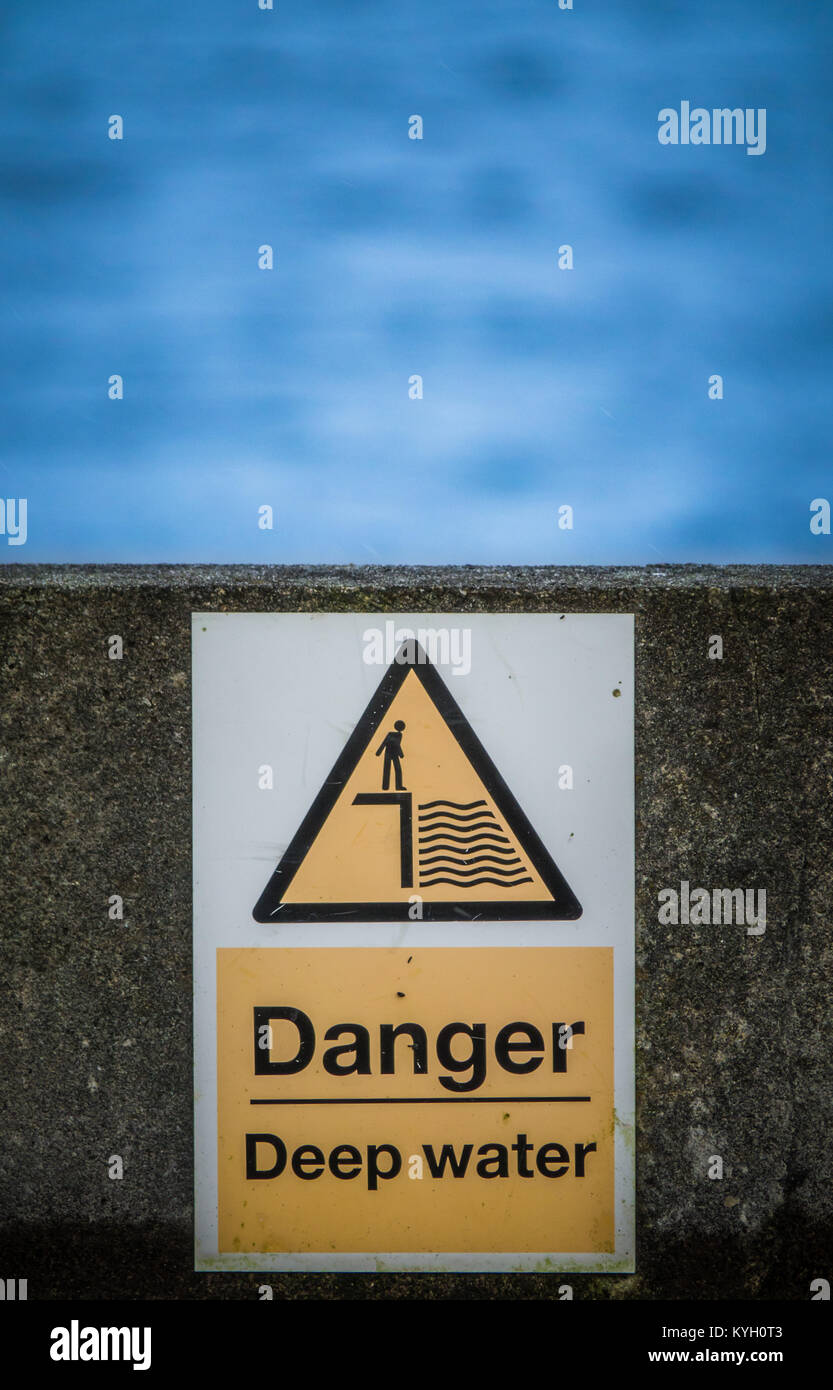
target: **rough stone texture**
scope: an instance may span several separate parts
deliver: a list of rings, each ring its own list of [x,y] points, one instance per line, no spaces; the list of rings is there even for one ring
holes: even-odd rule
[[[207,567],[59,567],[8,565],[0,573],[3,862],[0,1043],[3,1119],[0,1143],[0,1274],[29,1279],[29,1298],[253,1298],[261,1281],[286,1298],[557,1298],[558,1275],[196,1275],[192,1267],[191,889],[190,874],[190,616],[192,610],[634,612],[637,616],[637,1273],[632,1276],[570,1276],[577,1298],[807,1299],[811,1278],[833,1276],[833,1184],[831,1180],[831,844],[833,572],[820,567],[585,569]],[[656,893],[684,879],[693,885],[766,888],[768,929],[757,939],[738,927],[660,926]],[[109,921],[106,898],[116,891],[125,898],[125,922]],[[106,638],[118,632],[126,641],[123,661],[108,661]],[[125,1159],[125,1180],[109,1181],[106,1159],[116,1152]],[[704,1176],[712,1153],[725,1159],[723,1182]],[[724,638],[724,660],[706,659],[711,634]]]

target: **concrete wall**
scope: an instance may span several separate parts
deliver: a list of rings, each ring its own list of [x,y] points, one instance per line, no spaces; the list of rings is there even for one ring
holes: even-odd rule
[[[833,574],[827,568],[491,569],[8,566],[0,574],[3,863],[0,1040],[3,1122],[0,1140],[0,1275],[29,1279],[29,1297],[255,1297],[262,1275],[195,1275],[192,1270],[192,1178],[190,779],[190,614],[192,610],[634,612],[637,616],[637,1273],[632,1276],[571,1276],[576,1298],[808,1298],[811,1278],[833,1276],[831,801],[833,770]],[[559,1276],[288,1276],[268,1276],[278,1298],[553,1298]],[[766,888],[768,926],[758,938],[739,928],[659,925],[657,893],[686,879],[694,885]],[[109,921],[106,901],[113,892],[125,898],[125,921]],[[106,1160],[117,1152],[126,1162],[123,1181],[109,1180]],[[712,1153],[724,1157],[723,1181],[704,1176]],[[124,638],[124,660],[108,660],[106,638]],[[708,638],[722,635],[724,660],[708,660]]]

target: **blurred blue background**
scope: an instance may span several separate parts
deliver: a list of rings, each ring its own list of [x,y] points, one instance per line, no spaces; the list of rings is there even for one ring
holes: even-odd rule
[[[11,549],[0,537],[0,561],[268,561],[618,563],[829,560],[833,538],[810,534],[810,500],[833,495],[831,193],[833,8],[810,3],[761,5],[760,0],[575,0],[572,12],[546,0],[277,0],[272,12],[249,0],[14,0],[0,14],[4,318],[0,495],[28,498],[28,543]],[[740,146],[660,146],[657,113],[686,99],[694,105],[767,108],[767,153],[753,158]],[[723,374],[725,399],[708,399],[710,374]],[[124,141],[108,139],[108,117],[123,115]],[[559,270],[557,247],[574,247],[575,269]],[[112,373],[124,376],[124,401],[107,398]],[[574,530],[558,529],[559,505],[574,507]],[[262,243],[274,246],[274,270],[257,268]],[[274,507],[274,530],[258,529],[260,505]],[[410,115],[423,116],[424,140],[408,139]],[[411,375],[424,377],[424,399],[408,399]]]

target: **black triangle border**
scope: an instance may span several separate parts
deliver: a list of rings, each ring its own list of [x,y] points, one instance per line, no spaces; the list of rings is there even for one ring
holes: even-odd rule
[[[578,920],[584,910],[433,664],[415,638],[402,644],[254,908],[253,917],[259,924],[343,922],[400,922],[409,920],[409,902],[380,903],[284,904],[281,900],[407,675],[413,669],[470,762],[554,900],[505,903],[490,902],[422,902],[422,922],[475,921]]]

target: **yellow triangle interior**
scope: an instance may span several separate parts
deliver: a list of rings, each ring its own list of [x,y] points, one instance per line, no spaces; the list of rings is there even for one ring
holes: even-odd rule
[[[426,902],[500,902],[553,901],[551,895],[416,674],[410,670],[283,896],[284,903],[371,903],[406,902],[416,893]],[[413,837],[412,886],[401,886],[400,813],[398,805],[353,805],[357,794],[382,793],[385,756],[376,752],[398,720],[403,720],[401,774],[405,791],[411,794]],[[388,792],[396,792],[394,769],[390,769]]]

